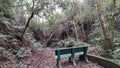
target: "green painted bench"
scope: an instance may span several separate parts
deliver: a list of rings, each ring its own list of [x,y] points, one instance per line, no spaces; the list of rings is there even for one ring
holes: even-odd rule
[[[78,56],[79,56],[79,60],[85,60],[86,63],[88,63],[87,54],[88,46],[80,46],[78,47],[72,47],[64,48],[60,48],[55,50],[55,58],[57,61],[57,66],[58,68],[62,68],[61,65],[60,59],[61,60],[63,58],[69,58],[69,61],[72,61],[72,63],[74,67],[75,68],[76,68],[75,58],[73,57]]]

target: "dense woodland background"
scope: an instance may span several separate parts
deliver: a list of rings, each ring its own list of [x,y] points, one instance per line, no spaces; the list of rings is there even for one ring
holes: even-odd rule
[[[8,60],[14,63],[15,63],[26,56],[32,55],[35,52],[40,48],[49,47],[53,48],[58,47],[65,47],[74,46],[70,44],[77,43],[85,43],[90,44],[89,52],[95,53],[95,54],[111,59],[115,62],[116,62],[120,64],[120,0],[0,0],[0,61],[8,61]],[[26,47],[27,48],[29,49],[27,51]]]

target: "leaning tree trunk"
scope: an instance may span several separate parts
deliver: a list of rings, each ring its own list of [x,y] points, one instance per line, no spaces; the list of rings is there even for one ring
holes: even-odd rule
[[[28,20],[26,25],[25,28],[22,33],[21,37],[22,39],[24,35],[26,30],[28,27],[30,22],[34,15],[33,11],[29,19]]]
[[[29,18],[27,21],[27,23],[21,35],[21,37],[22,39],[24,35],[26,30],[28,27],[30,22],[34,15],[34,9],[35,3],[34,5],[34,0],[32,0],[33,3],[31,16]]]
[[[107,24],[106,26],[104,20],[103,22],[102,14],[101,1],[102,0],[97,0],[96,3],[97,5],[98,17],[102,28],[104,37],[104,49],[112,49],[113,47],[112,42],[110,37],[109,32],[107,28]]]

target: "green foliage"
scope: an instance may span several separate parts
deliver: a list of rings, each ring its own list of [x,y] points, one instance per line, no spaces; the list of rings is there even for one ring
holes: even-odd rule
[[[116,0],[116,6],[118,10],[120,7],[120,0]]]
[[[2,60],[4,58],[8,60],[9,60],[14,63],[15,61],[15,55],[14,55],[5,48],[0,46],[0,51],[1,55],[0,58],[3,57]]]
[[[114,45],[116,46],[120,46],[120,35],[116,35],[114,39]],[[116,32],[116,34],[117,34],[117,33]]]
[[[32,21],[31,22],[29,27],[31,28],[38,29],[42,29],[42,27],[43,25],[38,23],[34,20]]]
[[[105,50],[102,54],[102,56],[113,59],[115,59],[113,60],[118,59],[120,62],[120,49],[117,49],[113,51],[111,50]]]
[[[102,56],[116,60],[115,61],[115,63],[117,59],[118,61],[117,62],[120,61],[120,43],[116,43],[118,42],[114,43],[116,45],[114,46],[118,46],[114,49],[116,50],[110,50],[108,49],[103,51]],[[118,40],[118,39],[117,38],[117,40]]]
[[[101,26],[100,28],[100,24],[97,19],[96,21],[92,26],[92,31],[89,35],[89,42],[90,42],[96,45],[101,45],[103,43],[104,39],[102,33]]]
[[[13,2],[13,0],[2,0],[0,3],[0,17],[4,17],[3,16],[7,18],[12,18],[12,11],[11,7]]]
[[[18,54],[14,54],[10,51],[9,51],[6,49],[2,47],[0,47],[0,51],[1,55],[0,56],[0,61],[2,59],[6,59],[10,61],[14,64],[15,64],[16,68],[21,68],[21,64],[20,65],[19,60],[25,57],[26,56],[30,56],[31,55],[31,51],[29,50],[25,50],[24,48],[20,48],[17,53]],[[30,63],[26,61],[21,60],[23,61],[21,61],[22,63],[22,64],[27,65]]]
[[[120,61],[120,48],[119,50],[120,47],[118,47],[114,52],[113,50],[114,55],[113,55],[115,59],[119,59]]]
[[[4,58],[8,59],[9,60],[14,63],[15,63],[15,55],[14,55],[8,51],[3,51],[3,54]]]
[[[120,37],[114,39],[115,41],[114,42],[115,46],[120,46]]]
[[[17,52],[17,54],[14,54],[6,49],[2,47],[0,47],[0,52],[1,54],[0,59],[2,57],[14,63],[16,63],[18,59],[25,58],[23,57],[30,56],[31,55],[31,51],[29,50],[25,50],[24,48],[20,48]]]
[[[109,58],[113,59],[114,57],[114,52],[112,50],[106,49],[108,50],[104,50],[102,54],[103,57]]]
[[[65,10],[68,10],[69,6],[70,8],[70,3],[66,1],[66,3],[65,1],[62,5],[61,3],[61,7]]]
[[[0,52],[2,52],[6,49],[0,46]]]
[[[99,38],[94,38],[94,42],[95,41],[99,43],[102,43],[104,39],[101,37],[97,37]]]

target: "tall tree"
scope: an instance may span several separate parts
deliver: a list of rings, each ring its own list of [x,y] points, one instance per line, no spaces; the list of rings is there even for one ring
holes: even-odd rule
[[[74,12],[73,14],[75,7],[74,3],[75,3],[73,0],[72,9],[72,15],[74,18],[72,22],[74,27],[75,35],[77,42],[78,40],[78,33],[76,24],[75,19]]]
[[[96,3],[97,5],[98,17],[102,28],[104,37],[104,49],[113,49],[113,44],[111,40],[111,39],[107,25],[104,20],[103,16],[102,12],[103,14],[101,3],[103,2],[101,0],[97,0]]]

